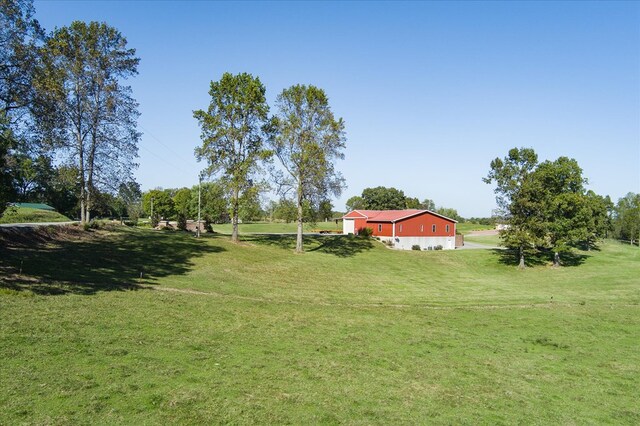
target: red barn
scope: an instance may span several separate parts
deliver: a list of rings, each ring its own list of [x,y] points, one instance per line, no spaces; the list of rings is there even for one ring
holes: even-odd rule
[[[456,221],[428,210],[407,209],[409,210],[354,210],[343,216],[343,234],[357,234],[362,228],[372,228],[374,237],[393,242],[394,248],[409,250],[416,244],[424,250],[440,246],[444,249],[455,249]]]

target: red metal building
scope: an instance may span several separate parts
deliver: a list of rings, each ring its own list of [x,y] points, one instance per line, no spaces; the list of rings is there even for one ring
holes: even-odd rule
[[[374,236],[378,237],[382,240],[388,240],[392,242],[395,248],[404,249],[412,249],[414,245],[420,246],[422,250],[439,246],[444,249],[455,249],[456,225],[457,221],[427,210],[407,209],[409,210],[355,210],[343,216],[343,234],[358,234],[362,228],[371,228]]]

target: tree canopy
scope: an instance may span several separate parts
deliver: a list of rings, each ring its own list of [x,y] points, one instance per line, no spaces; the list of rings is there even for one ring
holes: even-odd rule
[[[68,153],[70,161],[76,164],[79,174],[81,222],[89,221],[93,193],[100,188],[116,191],[120,183],[131,179],[131,171],[136,165],[133,161],[137,156],[137,144],[140,134],[136,129],[136,121],[139,115],[137,109],[138,105],[132,97],[130,87],[122,85],[122,81],[136,74],[139,60],[135,55],[135,49],[127,48],[127,41],[120,32],[104,23],[75,21],[69,26],[56,29],[47,40],[40,52],[42,64],[37,73],[34,82],[38,108],[35,119],[45,139],[52,141],[54,147],[59,147]]]
[[[504,244],[518,252],[521,268],[525,263],[525,253],[541,249],[551,250],[554,254],[554,265],[559,266],[561,253],[569,251],[578,244],[592,245],[595,238],[604,235],[607,208],[603,198],[592,192],[587,193],[585,187],[587,182],[576,160],[561,156],[556,160],[539,163],[536,153],[530,148],[512,148],[504,159],[496,158],[491,162],[489,175],[483,180],[487,183],[496,183],[496,201],[508,223],[508,228],[501,233]]]
[[[271,148],[284,169],[284,173],[276,173],[277,184],[281,193],[293,192],[297,210],[297,229],[296,252],[303,252],[302,235],[304,216],[304,204],[308,203],[312,210],[318,211],[322,202],[326,201],[329,195],[339,196],[344,186],[344,180],[339,172],[335,170],[334,162],[344,157],[345,140],[344,123],[341,118],[336,119],[331,111],[328,98],[323,90],[312,85],[296,85],[284,90],[278,97],[276,102],[278,110],[274,122],[275,136],[271,141]]]
[[[193,111],[201,129],[202,146],[195,149],[197,160],[207,160],[208,165],[206,173],[218,176],[220,181],[230,192],[231,213],[233,228],[231,241],[238,242],[238,221],[241,197],[254,186],[256,173],[261,162],[269,157],[269,153],[264,147],[269,108],[265,96],[265,88],[259,78],[247,73],[236,74],[224,73],[220,81],[211,81],[209,94],[211,99],[208,109]]]

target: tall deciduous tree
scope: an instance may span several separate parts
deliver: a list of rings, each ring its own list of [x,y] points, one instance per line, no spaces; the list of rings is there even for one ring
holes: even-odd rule
[[[199,161],[205,158],[208,163],[207,172],[211,175],[220,175],[220,180],[230,192],[230,198],[232,222],[232,242],[238,242],[238,219],[241,197],[254,186],[254,177],[259,168],[259,163],[269,157],[268,151],[264,149],[265,133],[269,108],[266,101],[265,88],[258,78],[246,73],[234,75],[226,72],[219,81],[211,82],[209,92],[211,99],[208,109],[194,111],[194,115],[202,129],[201,137],[203,142],[201,147],[196,148],[195,153]]]
[[[541,248],[553,251],[554,266],[560,266],[560,254],[580,244],[588,243],[592,245],[594,239],[603,236],[606,227],[603,222],[607,214],[605,199],[585,190],[586,181],[576,160],[561,156],[556,161],[546,161],[538,164],[535,152],[531,149],[519,149],[513,148],[503,160],[497,158],[491,162],[491,170],[484,182],[496,182],[497,202],[508,222],[509,228],[503,231],[501,235],[506,246],[519,250],[520,266],[524,268],[524,254],[526,250]]]
[[[119,31],[103,23],[74,21],[69,27],[56,29],[41,50],[42,66],[36,74],[35,85],[37,99],[36,106],[43,109],[35,112],[40,129],[67,151],[79,170],[79,191],[82,223],[90,220],[91,196],[99,189],[117,190],[120,183],[131,179],[131,172],[135,165],[134,160],[137,156],[137,145],[140,135],[136,128],[138,114],[136,101],[131,97],[131,88],[122,84],[124,80],[136,74],[139,60],[135,55],[135,49],[127,48],[127,41]]]
[[[496,201],[501,215],[508,218],[508,228],[501,233],[503,241],[507,247],[517,250],[519,255],[519,268],[525,268],[525,253],[541,242],[544,236],[543,228],[539,216],[542,212],[541,207],[532,197],[537,189],[533,183],[531,175],[537,165],[538,159],[534,150],[529,148],[512,148],[504,159],[496,158],[490,164],[491,169],[487,177],[482,179],[488,184],[495,182]]]
[[[43,37],[43,33],[38,23],[34,18],[35,11],[31,0],[0,0],[0,216],[8,204],[15,197],[14,176],[15,169],[11,163],[15,164],[16,160],[11,158],[14,150],[20,146],[18,142],[24,140],[22,136],[26,128],[24,123],[31,122],[27,118],[33,95],[33,86],[32,82],[34,66],[37,62],[37,48]]]
[[[32,80],[34,68],[37,62],[37,48],[43,38],[43,31],[34,17],[35,12],[32,0],[0,0],[0,111],[8,117],[15,117],[15,113],[21,110],[25,111],[27,106],[31,103],[33,92]]]
[[[303,252],[303,239],[304,203],[308,202],[312,208],[316,208],[331,195],[338,196],[344,187],[344,180],[334,166],[335,160],[342,159],[346,140],[343,119],[335,119],[330,108],[328,98],[323,90],[312,85],[295,85],[281,92],[277,99],[278,112],[275,120],[276,134],[271,141],[273,151],[281,163],[284,171],[277,179],[282,193],[294,192],[297,209],[297,229],[296,252]]]

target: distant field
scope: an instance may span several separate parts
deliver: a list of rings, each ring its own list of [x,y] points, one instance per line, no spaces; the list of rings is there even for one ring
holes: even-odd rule
[[[574,265],[555,269],[544,265],[517,270],[504,250],[394,251],[373,240],[340,236],[306,237],[306,254],[293,254],[294,236],[244,235],[242,244],[231,244],[227,235],[213,234],[197,240],[191,234],[120,227],[111,232],[85,232],[78,227],[61,230],[45,228],[36,233],[0,230],[0,419],[7,424],[283,424],[351,423],[366,424],[640,424],[637,385],[640,381],[640,249],[612,242],[603,243],[599,251],[575,253]]]
[[[9,207],[0,218],[0,223],[28,223],[51,222],[63,222],[70,221],[70,219],[56,212],[44,210],[22,207]]]
[[[260,233],[297,233],[297,223],[265,222],[259,222],[257,223],[247,223],[239,224],[239,231],[241,234]],[[315,230],[329,230],[342,231],[342,222],[336,223],[332,221],[330,222],[319,222],[315,224],[305,224],[304,228],[304,232],[311,232]],[[216,224],[212,225],[215,232],[226,234],[232,234],[232,225],[230,224]]]
[[[490,225],[484,225],[472,223],[465,222],[456,224],[456,227],[457,231],[463,234],[466,234],[472,231],[488,230],[493,229],[494,229],[494,226]]]
[[[466,242],[472,242],[486,245],[496,247],[501,245],[501,241],[499,235],[472,235],[474,236],[465,235],[464,240]]]

